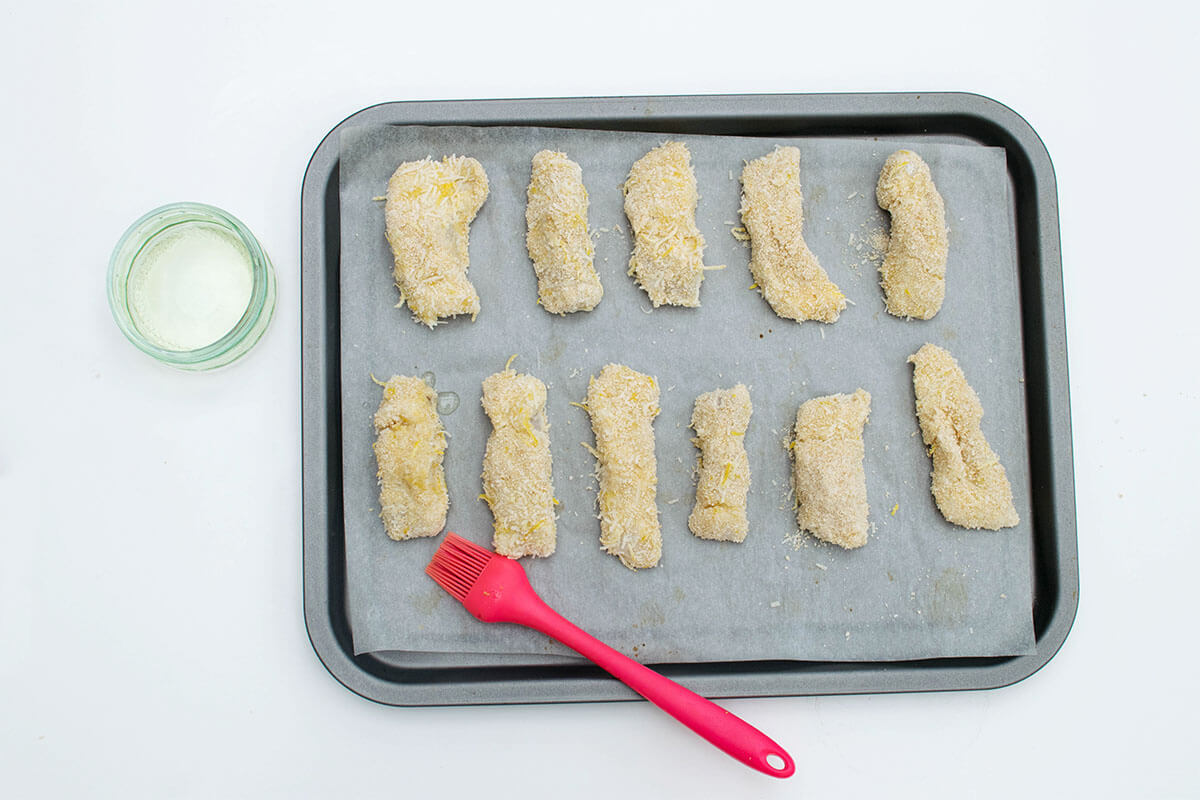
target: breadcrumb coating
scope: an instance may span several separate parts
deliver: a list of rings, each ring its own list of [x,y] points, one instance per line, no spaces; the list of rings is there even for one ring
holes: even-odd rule
[[[603,288],[594,266],[594,248],[588,229],[588,195],[583,185],[581,167],[563,153],[544,150],[533,156],[526,210],[527,232],[526,243],[538,280],[538,302],[550,313],[560,314],[593,310],[603,297]]]
[[[595,435],[599,482],[598,497],[602,547],[606,552],[618,556],[626,567],[633,569],[655,567],[660,560],[662,544],[656,501],[657,473],[653,420],[659,412],[659,390],[655,379],[622,365],[609,364],[590,379],[586,405]]]
[[[793,480],[798,503],[798,526],[825,541],[849,549],[859,548],[867,543],[869,511],[865,481],[863,429],[869,417],[871,395],[861,388],[851,394],[838,394],[811,399],[803,404],[797,414],[792,445],[794,471]]]
[[[512,559],[524,556],[548,557],[555,551],[556,535],[549,428],[545,412],[547,395],[545,385],[537,378],[507,369],[487,377],[482,383],[482,405],[493,426],[487,442],[483,466],[483,499],[489,504],[494,518],[493,550]]]
[[[419,377],[394,376],[384,384],[382,401],[374,417],[376,436],[374,447],[378,467],[377,476],[380,488],[381,515],[387,535],[395,541],[437,535],[444,528],[448,509],[448,497],[443,468],[443,458],[446,445],[445,433],[436,409],[436,392]]]
[[[630,260],[629,273],[647,294],[655,308],[665,304],[697,308],[700,304],[699,293],[704,276],[703,255],[706,241],[696,225],[695,216],[699,198],[696,181],[687,146],[680,142],[669,141],[653,149],[634,163],[623,187],[625,211],[634,233],[634,250]]]
[[[833,323],[846,306],[846,298],[823,269],[803,238],[803,197],[799,178],[800,152],[797,147],[779,147],[772,153],[749,162],[743,169],[741,179],[743,185],[740,214],[751,241],[750,271],[762,296],[779,317],[798,321],[811,320]]]
[[[937,314],[944,301],[948,240],[943,199],[936,189],[929,167],[915,152],[901,149],[888,157],[880,173],[876,193],[878,205],[891,214],[891,226],[888,248],[880,270],[887,309],[894,316],[927,320]]]
[[[692,442],[701,450],[695,504],[688,521],[689,529],[699,538],[737,542],[744,541],[748,532],[746,501],[751,479],[750,465],[744,442],[752,411],[750,395],[746,386],[739,384],[731,389],[711,391],[698,396],[690,423],[697,435]]]
[[[401,163],[389,180],[385,208],[386,235],[394,256],[394,277],[401,296],[399,306],[407,303],[415,319],[432,328],[442,319],[468,313],[473,319],[480,309],[479,297],[467,276],[469,265],[469,227],[489,193],[488,179],[481,164],[473,158],[449,156],[436,163],[430,159]]]
[[[907,360],[914,365],[913,381],[918,421],[933,463],[931,490],[937,506],[947,521],[965,528],[997,530],[1017,525],[1019,521],[1006,471],[989,445],[981,429],[983,410],[978,396],[968,383],[963,372],[951,354],[943,348],[927,343]]]

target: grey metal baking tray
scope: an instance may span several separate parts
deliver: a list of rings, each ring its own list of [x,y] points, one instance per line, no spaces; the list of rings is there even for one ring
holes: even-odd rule
[[[305,620],[314,649],[334,677],[359,695],[385,704],[410,705],[622,700],[637,696],[595,667],[561,659],[532,665],[497,655],[434,656],[399,652],[354,655],[345,605],[345,545],[342,502],[339,270],[340,266],[339,131],[346,126],[395,125],[522,125],[738,136],[871,136],[939,140],[1005,148],[1014,198],[1026,380],[1033,529],[1035,655],[1000,658],[964,658],[898,662],[741,661],[656,665],[665,674],[710,697],[795,695],[995,688],[1019,681],[1042,667],[1059,650],[1073,622],[1078,600],[1075,504],[1056,186],[1049,154],[1032,128],[1010,108],[978,95],[937,93],[657,97],[388,103],[365,109],[346,119],[324,138],[309,163],[302,190],[302,290],[303,552]]]

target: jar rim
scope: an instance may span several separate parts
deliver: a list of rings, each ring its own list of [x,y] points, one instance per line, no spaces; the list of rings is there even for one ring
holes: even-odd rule
[[[272,264],[257,239],[245,224],[232,214],[214,206],[197,202],[175,202],[158,207],[144,214],[129,226],[119,239],[111,254],[107,272],[108,303],[116,324],[128,340],[139,349],[162,363],[185,370],[209,370],[232,363],[251,349],[264,332],[273,315],[275,298],[275,278]],[[252,283],[251,295],[237,323],[216,341],[191,350],[175,350],[162,347],[148,339],[138,328],[130,312],[127,295],[129,275],[137,258],[152,240],[173,227],[195,223],[214,225],[233,235],[245,248],[250,259]]]

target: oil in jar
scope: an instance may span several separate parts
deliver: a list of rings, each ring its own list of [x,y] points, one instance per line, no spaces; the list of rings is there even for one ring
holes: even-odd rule
[[[133,322],[146,338],[165,350],[188,351],[199,349],[217,342],[237,325],[248,307],[253,289],[252,259],[244,243],[231,233],[215,225],[192,223],[167,228],[147,242],[134,258],[129,275],[128,302]]]

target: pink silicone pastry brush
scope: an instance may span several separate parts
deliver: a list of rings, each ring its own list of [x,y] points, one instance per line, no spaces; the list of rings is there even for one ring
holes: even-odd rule
[[[795,772],[794,762],[786,751],[763,733],[719,706],[605,645],[555,612],[535,593],[519,563],[477,545],[452,533],[448,533],[425,570],[442,588],[458,599],[477,619],[486,622],[508,622],[533,628],[555,639],[589,659],[717,747],[744,764],[774,777],[787,778]]]

